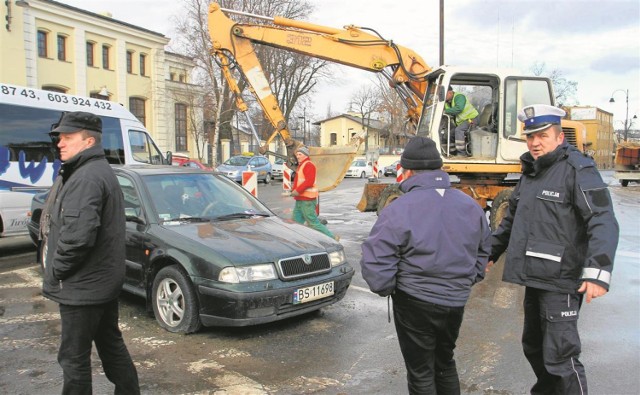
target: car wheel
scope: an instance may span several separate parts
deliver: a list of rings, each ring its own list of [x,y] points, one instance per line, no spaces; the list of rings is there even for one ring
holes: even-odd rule
[[[382,178],[382,173],[380,170],[378,173],[378,178]]]
[[[384,188],[379,197],[377,209],[376,210],[378,216],[381,212],[385,207],[404,194],[400,189],[398,184],[391,184]]]
[[[490,216],[490,226],[492,232],[496,230],[507,213],[509,203],[509,199],[513,191],[512,189],[506,189],[499,192],[494,199],[491,205]]]
[[[365,178],[366,177],[366,173],[364,172],[362,172],[360,176],[360,178]]]
[[[265,176],[264,183],[268,185],[269,184],[271,180],[271,176],[270,173],[267,173]]]
[[[179,333],[192,333],[197,331],[201,326],[199,315],[198,301],[194,289],[186,275],[180,269],[175,266],[167,266],[159,271],[154,279],[152,291],[152,302],[155,317],[161,327],[170,332]]]
[[[629,183],[629,180],[621,180],[621,183],[622,187],[627,187]]]

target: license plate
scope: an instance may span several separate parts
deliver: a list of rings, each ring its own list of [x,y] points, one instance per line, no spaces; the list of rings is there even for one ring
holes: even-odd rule
[[[309,287],[300,288],[294,291],[293,298],[293,304],[297,304],[304,303],[334,295],[334,282],[332,281],[330,282],[324,283]]]

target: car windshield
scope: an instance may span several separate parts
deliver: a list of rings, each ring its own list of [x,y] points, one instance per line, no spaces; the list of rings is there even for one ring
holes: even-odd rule
[[[261,203],[245,190],[226,178],[212,174],[168,174],[143,176],[143,180],[150,194],[159,222],[178,221],[205,221],[243,217],[272,215],[269,209]]]
[[[275,160],[275,164],[276,164],[280,165],[284,163],[284,159],[280,158],[279,158]]]
[[[354,161],[351,166],[354,167],[364,167],[366,166],[364,161]]]
[[[240,156],[230,157],[226,162],[225,160],[224,164],[232,166],[246,166],[249,161],[252,157]]]

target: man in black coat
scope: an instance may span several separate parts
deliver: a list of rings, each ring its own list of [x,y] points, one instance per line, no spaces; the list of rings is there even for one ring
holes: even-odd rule
[[[537,381],[531,390],[531,394],[588,394],[585,370],[578,358],[581,352],[578,324],[579,311],[584,296],[588,304],[594,298],[605,295],[609,289],[619,231],[608,190],[591,158],[586,156],[565,141],[561,123],[564,111],[553,106],[539,104],[525,107],[517,116],[522,121],[529,151],[521,156],[522,175],[510,198],[508,213],[493,236],[489,267],[506,249],[507,254],[503,277],[504,281],[526,286],[524,304],[523,350],[537,377]]]
[[[63,394],[92,394],[91,356],[92,342],[95,342],[107,378],[114,383],[116,394],[139,394],[139,387],[137,373],[118,327],[118,296],[123,285],[125,270],[125,220],[123,198],[116,176],[106,160],[101,144],[102,123],[100,118],[88,112],[72,112],[64,115],[52,134],[56,141],[63,164],[45,205],[41,226],[42,243],[45,250],[43,295],[59,304],[62,328],[58,359],[64,374]]]

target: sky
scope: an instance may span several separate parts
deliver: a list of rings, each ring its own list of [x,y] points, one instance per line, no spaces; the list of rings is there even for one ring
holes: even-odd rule
[[[627,90],[629,119],[637,115],[633,128],[640,128],[640,0],[445,0],[444,21],[444,63],[451,65],[516,68],[525,74],[530,74],[534,63],[544,63],[547,70],[559,70],[566,79],[577,82],[576,103],[583,106],[595,106],[614,114],[614,127],[621,129],[625,119]],[[307,0],[315,7],[309,17],[310,22],[338,28],[349,24],[376,29],[384,38],[418,52],[433,69],[439,65],[439,0]],[[92,12],[108,11],[117,19],[161,33],[170,38],[175,35],[172,19],[181,15],[184,0],[56,0]],[[326,113],[329,103],[333,112],[346,110],[350,97],[361,87],[374,79],[374,74],[344,66],[335,66],[337,81],[319,85],[314,98],[315,106],[312,112],[320,117]],[[613,95],[615,103],[608,102]]]

